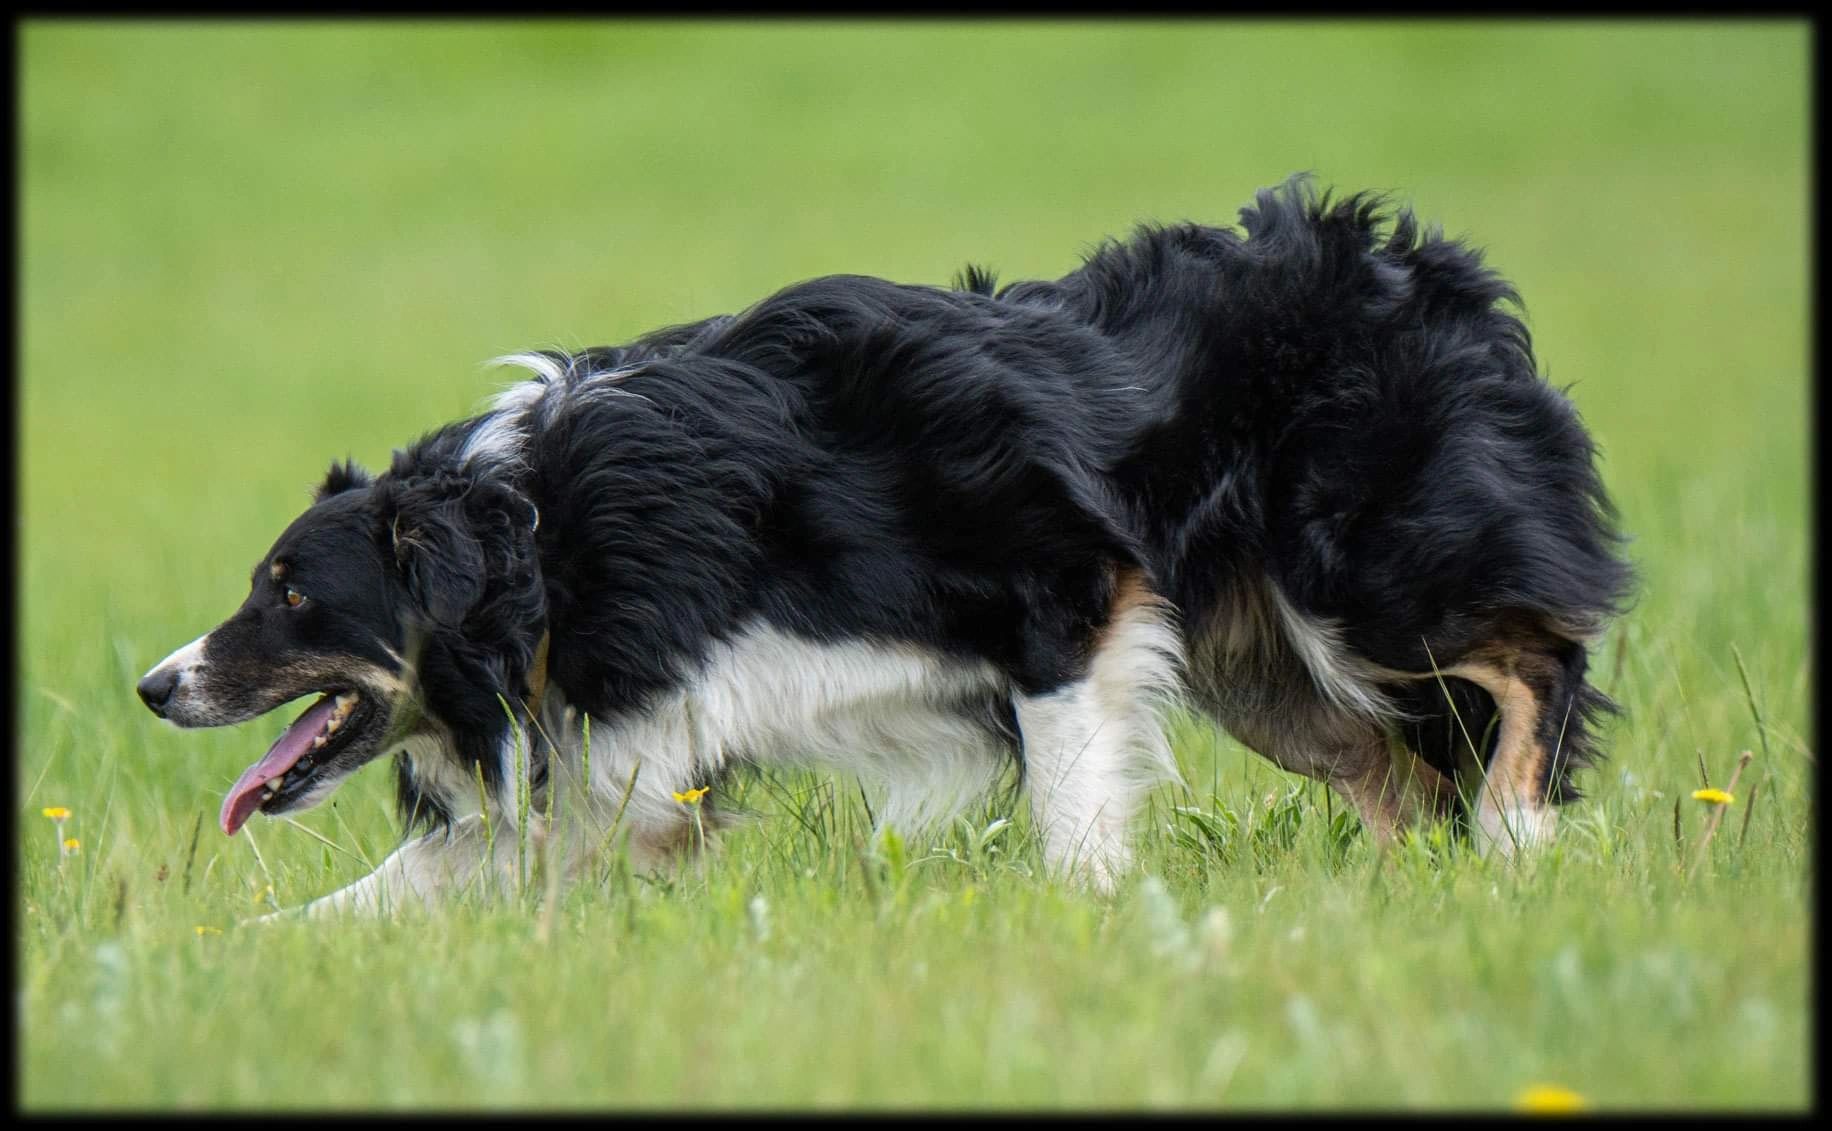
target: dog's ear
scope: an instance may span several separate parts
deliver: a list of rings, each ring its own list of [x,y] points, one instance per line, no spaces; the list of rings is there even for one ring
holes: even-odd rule
[[[493,592],[500,595],[539,588],[533,543],[534,508],[522,495],[499,485],[441,476],[399,484],[383,502],[382,514],[394,560],[412,600],[437,625],[456,628]]]
[[[347,459],[342,463],[332,462],[323,482],[317,489],[314,496],[314,502],[322,502],[326,499],[349,490],[369,486],[372,481],[370,474],[352,460]]]
[[[435,624],[455,628],[482,597],[486,581],[484,554],[470,531],[460,493],[442,481],[420,481],[399,486],[385,501],[382,515],[394,560],[411,599]]]

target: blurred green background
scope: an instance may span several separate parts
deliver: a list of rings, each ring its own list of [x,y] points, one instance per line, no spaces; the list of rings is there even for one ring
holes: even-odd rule
[[[564,21],[531,25],[27,24],[22,30],[22,457],[27,607],[49,586],[114,567],[107,590],[130,622],[159,618],[181,633],[215,616],[270,532],[332,455],[377,462],[420,430],[470,411],[509,375],[481,372],[482,359],[534,345],[591,345],[750,303],[790,281],[842,270],[939,283],[970,258],[1014,278],[1062,273],[1090,243],[1147,218],[1229,223],[1254,190],[1302,169],[1345,189],[1384,188],[1482,246],[1525,295],[1543,366],[1575,392],[1623,489],[1672,496],[1727,477],[1772,488],[1747,501],[1793,526],[1805,516],[1808,35],[1789,25],[1320,23],[604,24]]]
[[[993,265],[1006,280],[1062,274],[1090,244],[1142,220],[1231,222],[1255,190],[1302,169],[1343,190],[1379,188],[1478,245],[1523,294],[1542,367],[1572,394],[1596,436],[1646,587],[1598,664],[1631,713],[1597,782],[1599,813],[1634,812],[1630,835],[1658,846],[1667,799],[1707,756],[1720,779],[1736,749],[1758,745],[1731,649],[1740,649],[1770,725],[1774,867],[1784,895],[1722,915],[1789,952],[1778,986],[1800,985],[1798,876],[1809,813],[1807,523],[1810,29],[1803,22],[1506,22],[824,23],[26,23],[20,26],[19,787],[22,806],[78,804],[88,825],[84,874],[135,878],[175,855],[271,725],[179,735],[133,703],[133,678],[235,607],[254,563],[334,456],[376,464],[422,431],[472,411],[511,375],[480,369],[483,358],[536,346],[583,347],[749,304],[786,283],[834,271],[942,284],[966,261]],[[385,848],[387,786],[378,770],[345,787],[337,820]],[[60,974],[57,932],[27,953],[28,1011]],[[38,1060],[37,1097],[83,1097],[78,1070]],[[1797,1049],[1754,1094],[1805,1095]],[[321,812],[306,822],[336,837],[343,827]],[[1787,1025],[1799,1025],[1804,1002],[1782,1002]]]

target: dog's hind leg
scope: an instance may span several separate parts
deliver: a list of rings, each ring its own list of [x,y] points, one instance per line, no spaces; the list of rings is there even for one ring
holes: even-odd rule
[[[1457,797],[1454,782],[1427,763],[1377,721],[1330,708],[1292,682],[1278,693],[1277,705],[1244,713],[1239,700],[1223,705],[1229,712],[1220,719],[1233,736],[1284,770],[1324,782],[1353,808],[1378,844],[1390,843],[1406,828],[1454,815]],[[1214,700],[1198,698],[1198,703],[1213,708]]]
[[[1048,868],[1100,891],[1108,891],[1131,864],[1130,822],[1141,795],[1155,782],[1177,774],[1157,711],[1164,696],[1177,685],[1180,648],[1161,601],[1132,573],[1120,577],[1107,624],[1097,637],[1088,663],[1080,677],[1044,694],[1014,697],[1022,743],[1025,779]]]
[[[1574,794],[1567,779],[1570,770],[1592,757],[1590,725],[1598,715],[1615,709],[1608,699],[1585,683],[1586,654],[1582,643],[1549,631],[1526,629],[1516,624],[1495,633],[1488,642],[1468,651],[1443,672],[1475,682],[1493,697],[1500,720],[1493,755],[1487,766],[1475,802],[1474,834],[1479,850],[1510,856],[1551,840],[1556,827],[1556,804]]]
[[[1497,851],[1506,857],[1553,839],[1557,818],[1544,793],[1550,752],[1536,740],[1544,709],[1543,694],[1520,676],[1516,665],[1506,662],[1458,665],[1451,672],[1475,682],[1494,697],[1500,716],[1500,727],[1494,755],[1479,786],[1473,826],[1477,847],[1484,852]]]
[[[1192,703],[1229,734],[1282,769],[1325,783],[1352,807],[1378,843],[1391,842],[1403,828],[1454,814],[1457,794],[1454,783],[1392,733],[1393,722],[1370,711],[1349,709],[1327,698],[1294,651],[1268,629],[1248,626],[1225,625],[1199,637],[1193,648],[1190,685]],[[1368,702],[1385,702],[1369,694]]]
[[[1327,784],[1353,806],[1380,844],[1394,840],[1402,830],[1453,815],[1457,797],[1453,782],[1402,744],[1371,732],[1367,739],[1334,763],[1326,778]]]

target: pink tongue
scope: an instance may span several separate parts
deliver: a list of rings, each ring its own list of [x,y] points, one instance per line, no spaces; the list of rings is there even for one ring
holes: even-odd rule
[[[228,792],[220,813],[219,822],[226,835],[234,835],[260,805],[262,787],[271,780],[283,776],[307,751],[335,707],[334,697],[327,695],[298,718],[275,742],[263,758],[243,772]]]

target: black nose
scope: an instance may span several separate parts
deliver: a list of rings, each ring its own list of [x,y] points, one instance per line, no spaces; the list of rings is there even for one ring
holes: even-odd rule
[[[178,674],[176,670],[166,669],[155,669],[140,680],[136,687],[136,691],[148,708],[161,718],[167,717],[165,709],[175,690],[178,682]]]

